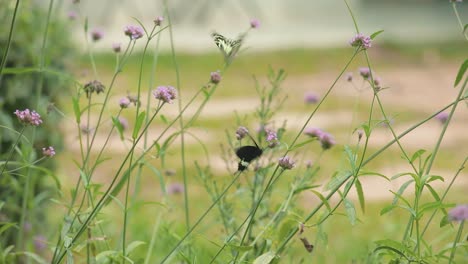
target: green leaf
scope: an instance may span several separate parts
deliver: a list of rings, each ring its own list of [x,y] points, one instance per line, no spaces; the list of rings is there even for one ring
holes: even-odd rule
[[[130,243],[126,248],[126,252],[127,256],[131,254],[130,253],[138,247],[143,245],[147,243],[146,242],[140,241],[134,241]]]
[[[77,98],[73,97],[72,100],[73,108],[75,116],[76,121],[79,125],[81,122],[81,112],[78,100]]]
[[[355,186],[359,201],[361,209],[364,214],[365,211],[365,200],[362,186],[359,180],[357,179],[355,183]]]
[[[356,213],[354,205],[349,199],[345,198],[344,199],[344,204],[347,214],[348,217],[350,221],[351,225],[353,225],[353,227],[356,223],[356,218],[357,220]]]
[[[118,255],[118,252],[113,250],[106,250],[108,251],[103,251],[96,255],[96,261],[99,263],[104,263],[104,261],[109,259],[113,257]]]
[[[308,144],[312,142],[317,141],[317,139],[316,138],[312,138],[310,139],[309,139],[300,143],[295,144],[295,145],[290,148],[290,151],[297,149]]]
[[[311,190],[311,192],[315,194],[322,202],[327,208],[329,212],[330,210],[331,212],[331,208],[330,204],[329,204],[327,199],[320,193],[314,190]]]
[[[18,228],[14,222],[10,222],[6,223],[4,222],[0,222],[1,225],[0,230],[0,235],[7,230],[12,227]]]
[[[439,224],[440,227],[443,227],[451,223],[451,222],[448,215],[444,215],[444,216],[441,220]]]
[[[142,126],[145,119],[145,112],[141,112],[138,116],[136,121],[132,135],[132,138],[135,139],[138,137],[139,130],[140,130]]]
[[[254,260],[253,264],[267,264],[271,263],[271,262],[276,256],[275,252],[271,251],[269,251],[265,253],[258,257]]]
[[[303,186],[295,189],[293,193],[295,195],[296,195],[302,192],[307,190],[316,188],[322,186],[320,185],[306,185],[308,186]]]
[[[279,226],[277,233],[277,241],[281,241],[280,242],[287,238],[292,231],[293,230],[297,229],[298,223],[299,222],[298,220],[291,217],[291,215],[285,217]]]
[[[83,186],[86,188],[88,188],[89,182],[88,183],[88,178],[84,171],[80,170],[80,175],[81,179],[83,182]]]
[[[400,187],[398,191],[397,192],[398,196],[397,194],[393,200],[392,204],[395,205],[398,201],[398,200],[404,192],[409,185],[415,181],[412,179],[406,182],[401,186]]]
[[[34,263],[45,264],[49,263],[48,262],[38,255],[32,252],[19,252],[19,253],[28,257],[34,260]]]
[[[352,173],[348,171],[344,173],[338,173],[332,177],[330,181],[327,184],[325,188],[325,190],[332,190],[336,189],[341,186],[345,182],[352,176]]]
[[[416,151],[412,156],[410,159],[410,163],[411,161],[412,163],[418,158],[426,152],[427,151],[423,149],[419,149],[421,150]]]
[[[246,252],[254,248],[252,247],[254,246],[243,246],[237,245],[233,243],[231,243],[231,242],[227,244],[227,246],[236,251],[240,253]]]
[[[456,87],[462,79],[468,67],[468,59],[466,59],[460,67],[460,68],[457,75],[455,80],[454,87]]]
[[[380,30],[376,32],[375,32],[372,34],[371,34],[370,38],[373,40],[375,37],[383,32],[384,32],[384,30]]]
[[[463,33],[465,33],[466,32],[468,28],[468,24],[465,24],[463,28]]]
[[[388,247],[394,249],[398,251],[404,256],[403,252],[407,251],[405,245],[398,241],[393,240],[389,239],[384,239],[386,240],[379,240],[375,242],[375,243],[381,247],[383,246]]]
[[[112,120],[113,124],[117,129],[119,133],[121,141],[122,140],[124,140],[124,136],[123,134],[124,128],[122,124],[118,118],[116,117],[112,117]]]
[[[396,208],[396,205],[391,204],[391,205],[384,207],[380,212],[380,216],[381,216],[391,211],[395,208]]]
[[[161,113],[160,118],[164,124],[168,124],[168,122],[167,118],[163,115]]]

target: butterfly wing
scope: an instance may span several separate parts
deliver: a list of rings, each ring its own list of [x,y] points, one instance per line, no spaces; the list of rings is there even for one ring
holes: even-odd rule
[[[241,46],[243,41],[244,35],[241,35],[238,39],[232,40],[225,37],[215,32],[212,35],[214,41],[217,46],[223,54],[225,61],[228,63],[232,62],[233,58],[235,57]]]
[[[253,160],[261,156],[263,152],[259,147],[255,146],[245,146],[241,147],[236,150],[236,154],[241,160],[242,161],[249,163]]]

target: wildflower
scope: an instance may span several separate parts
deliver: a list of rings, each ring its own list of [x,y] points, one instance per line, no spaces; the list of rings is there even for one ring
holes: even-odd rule
[[[96,94],[98,94],[104,92],[105,88],[105,86],[100,82],[96,80],[93,80],[84,85],[84,88],[83,88],[86,93],[88,99],[90,97],[92,93],[96,92]]]
[[[127,97],[130,101],[130,102],[134,104],[134,106],[136,106],[140,104],[140,102],[137,96],[132,95],[128,94]]]
[[[351,72],[347,72],[349,73],[346,73],[345,77],[348,82],[351,82],[353,79],[353,73]]]
[[[153,92],[154,97],[157,99],[161,100],[165,103],[172,103],[172,99],[173,101],[176,97],[177,92],[176,91],[172,86],[158,86]]]
[[[236,137],[239,141],[240,140],[245,137],[249,133],[247,128],[242,126],[240,126],[236,131]]]
[[[119,100],[119,105],[122,109],[127,108],[128,108],[128,107],[130,104],[131,103],[129,99],[127,98],[129,97],[124,97]]]
[[[435,117],[435,119],[439,121],[439,122],[443,124],[447,122],[449,115],[447,112],[442,112],[438,113]]]
[[[280,167],[281,167],[285,170],[288,170],[293,168],[294,166],[295,168],[295,162],[287,156],[283,156],[285,157],[280,158],[278,163]]]
[[[46,148],[42,148],[42,154],[46,157],[51,157],[55,155],[56,153],[53,147],[51,146],[50,146]]]
[[[356,47],[362,47],[363,49],[367,49],[371,47],[371,38],[360,33],[359,33],[353,37],[349,42],[351,46]]]
[[[374,80],[374,88],[378,90],[381,89],[381,78],[379,77],[375,77]]]
[[[27,109],[20,111],[21,110],[16,110],[14,113],[17,117],[20,122],[26,125],[37,126],[39,126],[42,122],[41,117],[37,112],[33,110],[32,112],[28,109]]]
[[[161,16],[158,16],[154,21],[154,22],[156,26],[159,26],[163,23],[161,22],[165,19]]]
[[[210,79],[211,83],[216,84],[217,84],[221,81],[221,77],[222,77],[219,71],[214,71],[216,72],[211,72],[210,77],[211,77]]]
[[[126,118],[120,116],[119,115],[118,120],[121,125],[123,129],[124,130],[128,129],[129,126],[128,121]]]
[[[92,30],[91,33],[92,40],[96,42],[97,41],[103,38],[104,34],[104,31],[98,28],[96,28]]]
[[[310,243],[306,238],[302,237],[300,239],[302,242],[304,246],[307,251],[307,252],[311,253],[313,250],[314,246],[311,244]]]
[[[319,137],[319,138],[321,145],[322,149],[325,150],[330,149],[330,148],[337,143],[335,141],[331,134],[324,132],[323,131]]]
[[[359,73],[364,79],[368,79],[370,76],[370,69],[367,67],[363,67],[359,68]]]
[[[76,20],[76,19],[78,16],[76,12],[74,11],[69,11],[67,15],[69,20]]]
[[[322,133],[324,133],[321,129],[317,128],[308,128],[304,130],[304,134],[311,137],[315,138],[319,138]]]
[[[357,131],[358,137],[358,141],[360,141],[361,140],[364,133],[363,130],[359,130]]]
[[[42,235],[36,235],[38,236],[34,236],[33,241],[34,246],[36,250],[36,252],[40,252],[46,249],[47,245],[46,244],[46,238]]]
[[[165,175],[168,176],[174,176],[176,173],[177,172],[173,169],[169,169],[165,170]]]
[[[312,104],[314,104],[318,102],[319,100],[319,98],[317,94],[310,92],[312,93],[307,93],[304,97],[305,103]]]
[[[464,205],[459,205],[451,209],[448,214],[450,220],[453,221],[463,221],[468,219],[468,204],[462,204]]]
[[[112,48],[115,53],[119,53],[121,50],[121,44],[119,43],[113,43],[112,46]]]
[[[266,135],[266,140],[268,143],[268,147],[272,148],[278,145],[279,143],[276,132],[272,130],[268,130],[266,131],[267,137]]]
[[[260,23],[258,19],[252,19],[251,18],[250,23],[251,28],[255,29],[259,27],[260,25]]]
[[[184,186],[180,183],[172,183],[167,186],[167,193],[170,194],[178,194],[183,192],[184,190]]]
[[[140,38],[143,37],[144,33],[144,30],[139,26],[131,25],[129,25],[125,27],[124,31],[125,35],[129,36],[132,40],[135,40]]]

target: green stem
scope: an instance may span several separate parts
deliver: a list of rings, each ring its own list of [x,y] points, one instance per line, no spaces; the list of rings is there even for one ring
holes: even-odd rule
[[[449,260],[449,264],[453,263],[453,259],[454,259],[457,247],[457,244],[460,240],[462,233],[465,221],[466,220],[462,220],[458,229],[457,235],[453,243],[453,244]]]
[[[0,70],[0,85],[1,85],[3,74],[2,76],[7,60],[9,51],[11,44],[13,34],[14,30],[14,27],[16,23],[16,17],[19,7],[20,0],[17,0],[15,6],[15,8],[13,14],[12,20],[10,25],[10,29],[9,33],[6,47],[1,61]]]
[[[462,33],[466,40],[468,40],[468,36],[464,27],[463,22],[462,22],[460,17],[456,6],[457,4],[458,3],[454,2],[452,4],[453,9],[457,19],[459,25],[461,29]]]

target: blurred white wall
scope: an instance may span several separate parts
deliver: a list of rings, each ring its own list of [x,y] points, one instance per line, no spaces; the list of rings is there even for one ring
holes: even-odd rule
[[[175,43],[178,50],[195,51],[204,51],[214,47],[209,33],[215,30],[228,36],[234,37],[249,26],[249,18],[258,18],[261,22],[261,27],[249,36],[249,45],[254,49],[273,49],[295,47],[345,46],[355,32],[353,23],[343,0],[167,0],[173,22]],[[448,39],[461,39],[460,29],[450,3],[446,0],[349,0],[362,31],[365,35],[382,29],[386,30],[379,38],[397,42],[440,41]],[[104,29],[106,33],[105,39],[96,44],[99,49],[110,49],[112,42],[125,42],[126,38],[121,31],[126,24],[136,23],[132,17],[137,18],[150,28],[155,17],[164,14],[163,0],[112,0],[90,1],[83,0],[78,4],[71,4],[72,0],[67,0],[62,10],[65,14],[71,11],[79,12],[79,19],[75,21],[78,41],[82,40],[82,25],[84,16],[88,16],[90,28],[99,27]],[[458,5],[460,13],[466,24],[468,21],[468,3],[463,3]],[[162,47],[169,47],[166,36],[162,42]]]

